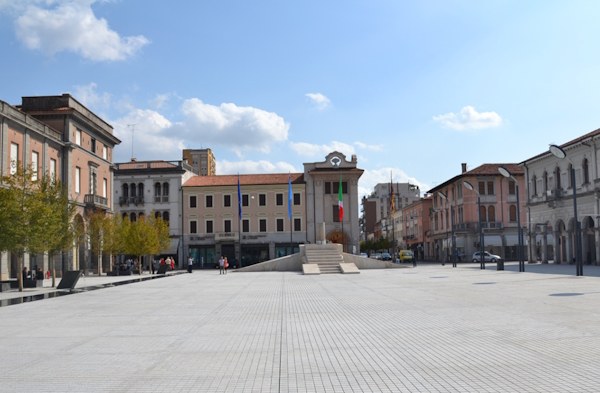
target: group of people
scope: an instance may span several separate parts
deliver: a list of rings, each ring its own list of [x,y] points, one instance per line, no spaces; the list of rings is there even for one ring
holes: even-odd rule
[[[227,274],[227,270],[229,266],[229,264],[226,256],[221,256],[221,259],[220,257],[219,261],[220,274]]]
[[[161,265],[165,265],[169,266],[171,270],[174,270],[175,264],[175,260],[169,256],[166,259],[162,258],[160,259],[159,264]],[[151,273],[154,274],[158,272],[158,267],[154,265],[158,262],[154,261],[151,265]]]
[[[23,275],[23,281],[28,280],[43,280],[44,278],[44,274],[41,267],[37,267],[37,266],[38,265],[34,266],[33,270],[29,271],[27,267],[23,267],[22,277]]]

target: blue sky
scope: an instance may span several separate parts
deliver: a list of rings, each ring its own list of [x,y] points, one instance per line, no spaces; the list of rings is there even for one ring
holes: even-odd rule
[[[133,155],[139,160],[150,159],[181,160],[181,148],[211,147],[216,155],[218,174],[302,171],[302,162],[321,161],[333,149],[358,156],[359,167],[366,169],[360,184],[361,193],[368,193],[376,183],[388,181],[392,170],[394,181],[418,183],[423,192],[459,173],[462,161],[472,168],[484,163],[520,162],[547,149],[549,143],[562,143],[600,127],[600,112],[597,108],[600,89],[600,2],[594,1],[258,1],[44,0],[0,0],[0,50],[2,54],[0,99],[18,105],[22,96],[71,94],[110,123],[123,143],[115,149],[115,162],[131,159],[131,124],[135,124]]]

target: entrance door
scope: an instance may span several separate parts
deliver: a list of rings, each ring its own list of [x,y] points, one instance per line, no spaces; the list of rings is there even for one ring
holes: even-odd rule
[[[221,247],[221,252],[224,257],[227,257],[228,262],[231,267],[235,264],[236,259],[235,252],[235,245],[233,244],[222,244]]]

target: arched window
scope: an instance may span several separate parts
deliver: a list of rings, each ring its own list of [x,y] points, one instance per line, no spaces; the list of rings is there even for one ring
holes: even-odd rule
[[[555,188],[557,189],[561,189],[561,178],[560,169],[558,166],[555,170]]]
[[[124,219],[129,215],[127,213],[123,213],[122,215],[122,219]]]
[[[127,185],[126,183],[122,185],[123,193],[123,197],[127,198],[129,195],[129,188],[128,183]]]
[[[160,202],[161,200],[161,184],[157,182],[154,187],[155,189],[155,194],[154,192],[155,198],[155,202]]]
[[[168,182],[164,182],[162,187],[163,189],[163,197],[162,201],[164,202],[168,202],[169,196],[169,184]]]
[[[136,222],[137,220],[136,214],[135,213],[131,213],[130,216],[130,222]]]
[[[135,183],[132,183],[130,186],[131,197],[135,197],[136,195],[136,187]]]
[[[155,218],[160,218],[161,217],[161,213],[159,212],[155,212]]]
[[[533,196],[537,196],[537,178],[534,174],[532,181]]]
[[[138,197],[143,197],[144,195],[144,185],[143,183],[139,183],[138,186]]]
[[[589,160],[585,159],[583,161],[582,167],[583,165],[583,184],[588,184],[589,182],[589,168],[588,161]]]
[[[509,220],[512,222],[516,222],[517,220],[517,210],[515,205],[511,205],[509,208]]]
[[[481,206],[480,209],[480,215],[482,223],[487,221],[487,210],[485,206]]]
[[[168,223],[170,218],[169,213],[170,212],[163,212],[163,221],[164,221]]]
[[[547,192],[549,188],[548,185],[548,173],[546,172],[544,172],[544,183],[543,185],[545,194]]]
[[[140,220],[144,220],[145,216],[145,213],[141,212],[138,214],[139,221]]]
[[[495,207],[493,206],[489,206],[488,209],[488,221],[491,222],[495,222]]]

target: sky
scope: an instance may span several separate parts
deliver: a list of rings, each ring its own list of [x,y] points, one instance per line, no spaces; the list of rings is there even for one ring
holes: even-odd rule
[[[303,172],[303,162],[323,161],[328,153],[337,150],[348,156],[357,155],[359,168],[365,171],[359,183],[359,195],[369,194],[376,183],[393,181],[417,183],[423,192],[460,173],[462,162],[472,169],[484,163],[517,163],[547,150],[550,143],[561,144],[600,127],[598,96],[600,89],[600,1],[477,1],[291,0],[283,1],[27,0],[0,0],[1,100],[17,106],[23,96],[70,94],[112,125],[121,143],[114,151],[114,162],[136,160],[181,160],[183,148],[212,148],[217,162],[217,174]]]

